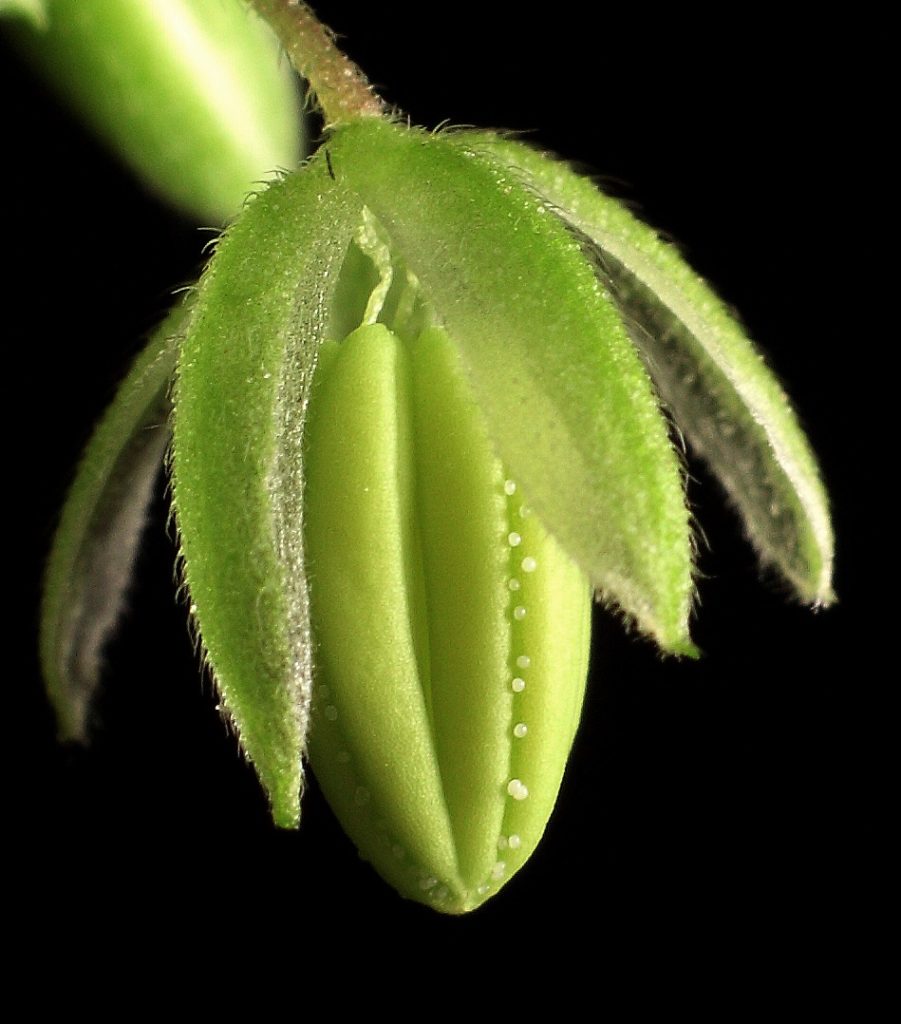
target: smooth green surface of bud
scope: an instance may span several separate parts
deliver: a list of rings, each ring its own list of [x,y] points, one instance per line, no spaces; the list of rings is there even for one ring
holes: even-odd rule
[[[470,910],[489,897],[523,864],[541,837],[555,800],[578,721],[587,671],[591,606],[589,581],[545,531],[492,451],[482,418],[459,368],[459,358],[444,332],[432,327],[407,344],[381,324],[372,324],[323,349],[307,425],[306,541],[316,662],[313,721],[309,746],[312,767],[336,813],[362,853],[401,893],[450,913]]]
[[[220,224],[235,217],[248,193],[276,171],[294,168],[300,157],[302,123],[297,89],[288,65],[279,58],[278,47],[269,29],[238,0],[47,0],[41,19],[18,25],[15,37],[28,57],[76,111],[155,192],[196,220]]]

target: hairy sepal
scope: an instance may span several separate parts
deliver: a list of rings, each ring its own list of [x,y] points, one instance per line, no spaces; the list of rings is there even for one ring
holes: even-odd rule
[[[420,281],[423,294],[455,345],[500,457],[525,490],[540,517],[606,598],[613,600],[667,651],[690,651],[687,624],[692,592],[690,532],[680,467],[649,380],[616,309],[572,236],[537,197],[497,161],[471,153],[448,137],[369,120],[337,130],[329,144],[336,174],[360,195],[384,228],[390,243]]]
[[[827,605],[833,598],[831,583],[834,544],[825,489],[812,451],[783,390],[744,331],[713,291],[657,233],[566,165],[516,141],[480,133],[466,134],[465,144],[494,155],[555,208],[558,214],[592,242],[599,252],[601,273],[611,282],[611,293],[632,327],[631,334],[678,425],[727,490],[762,561],[776,567],[803,601]]]
[[[178,341],[189,313],[188,303],[181,303],[166,319],[135,363],[87,445],[61,514],[45,573],[40,626],[40,655],[47,691],[56,713],[60,737],[84,742],[87,737],[87,716],[101,676],[103,648],[120,616],[128,588],[154,482],[161,469],[169,434],[169,389],[174,371]]]
[[[191,607],[226,715],[234,723],[243,748],[269,794],[276,823],[290,828],[298,823],[303,751],[310,701],[311,675],[308,598],[303,546],[303,474],[302,441],[310,384],[341,262],[360,217],[360,202],[331,180],[323,160],[316,159],[302,171],[274,185],[254,201],[223,238],[198,290],[196,313],[182,348],[177,375],[172,463],[174,504]]]

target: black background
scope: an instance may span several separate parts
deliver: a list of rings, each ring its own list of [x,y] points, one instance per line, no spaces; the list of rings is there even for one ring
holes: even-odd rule
[[[838,606],[816,615],[790,601],[779,581],[762,575],[715,483],[696,462],[689,494],[707,538],[694,636],[706,655],[698,664],[667,661],[599,610],[588,700],[560,800],[538,853],[500,895],[467,919],[447,919],[400,899],[360,861],[311,784],[299,833],[279,833],[269,823],[264,797],[214,712],[209,682],[201,682],[181,608],[173,600],[173,548],[166,533],[162,486],[126,620],[109,653],[108,678],[89,751],[60,749],[41,690],[35,652],[39,577],[55,519],[80,448],[146,333],[166,309],[170,290],[194,277],[207,237],[143,192],[4,48],[0,57],[4,157],[2,163],[7,463],[7,708],[7,819],[27,921],[47,923],[70,951],[82,921],[100,922],[114,945],[163,927],[168,950],[226,936],[229,948],[266,945],[270,920],[280,921],[280,955],[291,959],[321,942],[345,955],[395,944],[490,962],[505,950],[525,963],[589,930],[591,950],[657,943],[792,970],[803,949],[834,953],[848,946],[875,836],[870,795],[876,769],[873,687],[863,573],[872,540],[860,501],[860,435],[850,403],[859,343],[854,279],[846,264],[857,227],[842,197],[867,191],[866,173],[856,159],[854,100],[845,85],[838,27],[698,19],[611,11],[590,27],[578,3],[557,3],[537,20],[512,5],[457,3],[430,21],[390,3],[367,11],[324,1],[318,7],[387,99],[427,126],[441,121],[528,130],[537,141],[581,163],[672,238],[742,316],[795,400],[835,499]]]

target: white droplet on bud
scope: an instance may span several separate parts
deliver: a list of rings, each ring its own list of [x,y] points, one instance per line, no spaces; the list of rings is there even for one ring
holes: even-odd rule
[[[527,786],[520,780],[515,778],[510,780],[507,786],[507,793],[514,799],[518,801],[524,800],[528,797],[529,793]]]

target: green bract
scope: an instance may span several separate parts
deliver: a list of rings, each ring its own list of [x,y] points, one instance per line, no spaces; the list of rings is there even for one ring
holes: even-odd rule
[[[723,479],[763,557],[778,566],[804,600],[828,602],[831,544],[825,500],[812,457],[778,386],[732,320],[676,254],[583,179],[535,152],[485,133],[428,133],[375,117],[337,125],[313,160],[257,197],[225,234],[179,325],[165,331],[159,359],[178,349],[171,454],[174,504],[191,609],[223,708],[266,789],[278,824],[297,824],[305,755],[359,850],[403,893],[454,913],[475,907],[513,874],[535,846],[550,814],[579,717],[586,667],[589,593],[613,605],[665,651],[691,654],[692,540],[680,461],[658,396]],[[63,683],[84,620],[62,596],[103,557],[104,519],[128,439],[157,398],[166,367],[151,353],[138,366],[91,446],[50,561],[44,654],[61,714],[93,684]]]
[[[153,190],[196,219],[221,224],[233,218],[250,190],[277,171],[295,167],[300,157],[300,110],[295,83],[269,29],[239,0],[14,0],[4,0],[0,12],[21,15],[16,38],[28,56],[69,102]]]

